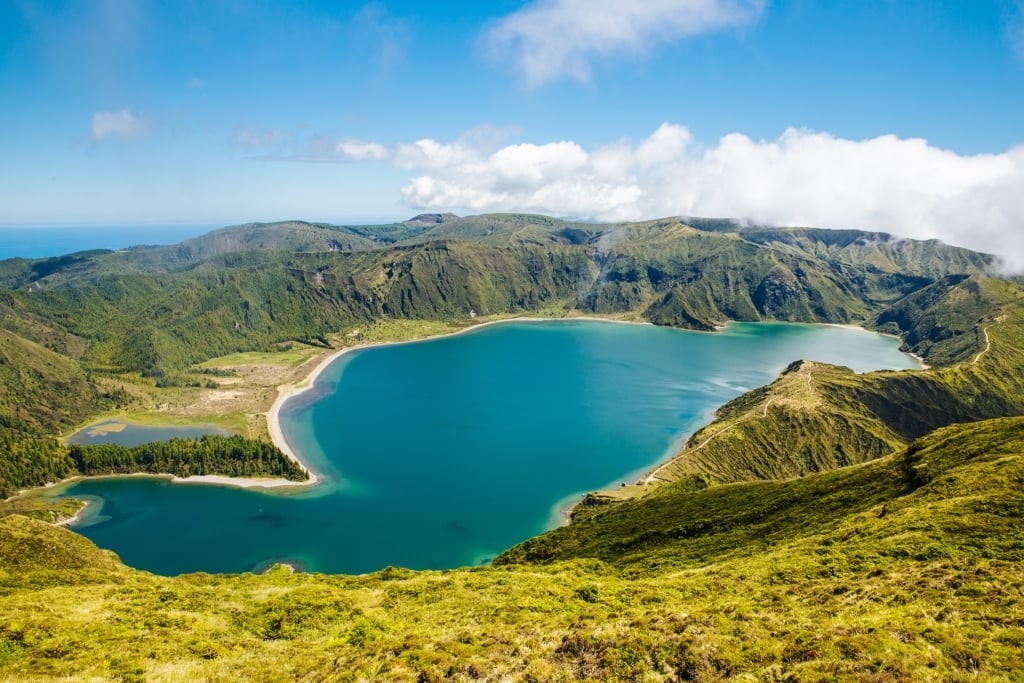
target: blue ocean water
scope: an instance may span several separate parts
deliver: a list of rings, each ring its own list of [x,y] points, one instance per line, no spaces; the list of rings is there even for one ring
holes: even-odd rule
[[[161,245],[174,244],[223,226],[206,224],[199,225],[76,226],[44,226],[34,227],[0,226],[0,260],[19,257],[26,258],[40,258],[58,256],[80,251],[96,249],[108,249],[115,250],[140,245]]]
[[[898,340],[855,329],[791,324],[734,324],[714,335],[653,327],[591,322],[511,323],[442,339],[367,349],[342,356],[320,375],[314,390],[289,401],[282,412],[282,424],[289,442],[323,477],[322,484],[299,493],[286,494],[204,485],[175,485],[163,480],[128,478],[83,481],[64,493],[99,500],[77,531],[117,553],[130,565],[167,575],[191,571],[230,572],[253,570],[282,559],[313,571],[359,573],[394,565],[416,568],[441,568],[477,564],[559,522],[559,508],[581,493],[631,480],[676,450],[686,434],[708,420],[715,408],[743,392],[770,381],[790,362],[803,358],[840,363],[859,371],[916,367],[914,360],[898,351]]]

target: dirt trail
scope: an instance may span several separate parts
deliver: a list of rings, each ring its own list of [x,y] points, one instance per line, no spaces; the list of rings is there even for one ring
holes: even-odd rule
[[[990,350],[991,346],[991,342],[988,334],[988,330],[992,325],[983,328],[983,333],[985,340],[986,345],[984,349],[976,355],[972,363],[977,363],[984,354]]]

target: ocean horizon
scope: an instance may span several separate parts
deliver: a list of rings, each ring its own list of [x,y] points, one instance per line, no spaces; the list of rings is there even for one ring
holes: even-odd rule
[[[19,258],[33,259],[60,256],[82,251],[98,249],[118,250],[136,246],[171,245],[225,227],[245,224],[252,221],[239,220],[230,222],[180,223],[89,224],[41,224],[37,225],[13,224],[0,225],[0,260]],[[392,223],[403,219],[372,218],[352,219],[307,219],[311,222],[323,222],[335,225],[371,225]],[[272,220],[258,222],[277,222]]]
[[[0,226],[0,260],[15,258],[37,259],[59,256],[87,250],[102,249],[118,250],[141,245],[166,245],[178,243],[224,226],[219,224],[135,224],[131,225],[84,225]]]

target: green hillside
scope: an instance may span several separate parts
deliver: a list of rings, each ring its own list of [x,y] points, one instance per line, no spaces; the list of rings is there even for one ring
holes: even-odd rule
[[[25,496],[0,503],[0,678],[15,680],[614,680],[915,681],[1020,680],[1024,570],[1024,287],[992,274],[991,257],[944,245],[867,232],[746,226],[732,221],[676,218],[630,224],[586,224],[518,213],[461,218],[427,213],[404,223],[349,227],[297,222],[237,226],[178,245],[0,263],[0,494],[76,474],[137,471],[305,477],[284,455],[264,443],[234,436],[128,449],[66,447],[54,437],[98,414],[131,403],[188,405],[208,383],[239,378],[210,360],[238,352],[241,359],[288,355],[292,371],[324,349],[360,340],[455,329],[479,317],[541,312],[548,315],[595,314],[705,330],[733,319],[857,323],[895,335],[932,367],[925,370],[862,374],[806,359],[790,366],[776,381],[725,404],[676,457],[632,487],[586,496],[567,525],[507,550],[489,567],[428,573],[391,568],[360,577],[291,574],[281,567],[267,575],[158,577],[126,567],[82,537],[44,522],[69,516],[67,502],[52,510]]]
[[[11,427],[26,428],[33,439],[59,433],[95,414],[152,394],[151,388],[201,386],[212,381],[197,366],[212,358],[245,351],[272,352],[291,342],[329,348],[343,330],[385,320],[444,321],[463,325],[474,317],[546,311],[621,316],[685,328],[710,329],[729,320],[780,320],[844,323],[859,322],[903,336],[908,346],[936,366],[953,364],[978,351],[1000,305],[1013,298],[1012,285],[986,277],[992,258],[939,243],[896,239],[880,233],[744,226],[729,222],[665,220],[609,225],[574,223],[528,214],[500,214],[466,217],[427,214],[401,224],[352,228],[296,221],[225,228],[178,245],[89,252],[32,261],[17,259],[0,263],[0,339],[9,364],[0,370],[0,417]],[[848,382],[839,371],[817,370],[808,405],[830,407],[804,414],[780,396],[746,397],[722,412],[737,411],[743,427],[706,443],[680,472],[706,472],[720,480],[786,476],[875,458],[934,428],[953,422],[1020,413],[1014,381],[979,397],[980,386],[1002,371],[989,367],[999,356],[993,354],[962,377],[927,375]],[[917,392],[945,393],[935,414],[909,416],[890,407]],[[63,476],[65,469],[55,465],[49,477],[45,465],[1,487],[6,490]],[[758,455],[733,454],[732,441],[747,438],[758,444]],[[797,434],[798,448],[781,454],[772,445],[787,443],[779,428]],[[741,413],[770,409],[779,419],[746,420]],[[25,450],[10,433],[5,438],[11,452]],[[824,433],[833,443],[818,443]]]
[[[463,320],[476,315],[523,313],[546,307],[643,318],[659,324],[707,330],[728,320],[783,320],[848,323],[865,321],[896,301],[947,276],[986,274],[991,258],[937,243],[892,240],[882,243],[878,234],[850,232],[844,243],[827,231],[802,229],[749,232],[706,232],[673,220],[617,225],[574,224],[535,215],[490,215],[397,227],[414,236],[370,249],[386,240],[365,226],[358,235],[345,228],[293,223],[243,226],[215,232],[176,246],[31,261],[31,270],[46,269],[45,278],[25,277],[26,261],[0,262],[0,283],[7,283],[11,305],[85,341],[87,364],[104,369],[173,375],[197,362],[236,351],[263,350],[285,340],[321,341],[349,324],[384,318]],[[189,267],[175,270],[177,254]],[[379,226],[383,235],[397,226]]]
[[[909,449],[867,464],[782,482],[736,484],[695,492],[684,484],[667,486],[662,494],[543,536],[503,554],[497,567],[434,572],[388,569],[362,577],[305,575],[276,570],[267,575],[158,577],[119,566],[78,535],[18,516],[0,520],[0,674],[15,680],[100,679],[169,681],[190,680],[590,680],[1017,681],[1024,633],[1021,624],[1024,542],[1019,520],[1024,513],[1024,422],[1019,417],[948,428],[916,442]]]
[[[935,366],[947,366],[978,352],[998,314],[1019,289],[986,276],[991,257],[937,243],[900,240],[879,233],[740,226],[729,222],[687,224],[677,219],[606,225],[574,223],[524,213],[460,217],[430,214],[402,224],[353,228],[296,222],[229,227],[172,247],[143,247],[117,252],[86,252],[61,258],[0,262],[0,277],[16,288],[0,291],[0,340],[10,357],[33,356],[0,373],[7,401],[0,403],[0,418],[29,429],[22,443],[10,432],[4,439],[12,453],[38,450],[39,438],[57,434],[101,411],[145,399],[160,402],[151,389],[208,386],[212,379],[197,366],[212,358],[248,351],[272,352],[293,341],[329,349],[342,331],[385,320],[422,320],[466,324],[474,317],[545,311],[619,316],[686,328],[710,329],[729,320],[779,320],[865,324],[903,336],[908,346]],[[1022,413],[1018,382],[1001,380],[1020,360],[1007,356],[1003,369],[992,365],[1007,352],[1004,344],[979,366],[942,373],[847,378],[840,370],[803,368],[815,377],[803,399],[781,384],[722,409],[741,423],[735,430],[724,421],[695,435],[688,456],[657,474],[661,479],[698,471],[721,481],[789,476],[863,461],[887,453],[930,430],[955,422]],[[10,491],[65,476],[60,455],[49,453],[14,480],[0,480],[0,490]],[[942,397],[922,405],[923,415],[901,409],[908,397],[923,393]],[[727,436],[706,439],[724,424]]]
[[[870,460],[902,448],[912,440],[946,425],[1024,413],[1024,324],[1023,289],[998,279],[947,278],[881,312],[872,323],[903,334],[907,346],[940,366],[921,372],[874,372],[859,376],[847,369],[806,361],[793,364],[773,383],[738,397],[717,410],[717,419],[691,436],[682,452],[652,474],[647,483],[622,493],[641,496],[649,487],[691,475],[705,475],[718,482],[789,478]]]

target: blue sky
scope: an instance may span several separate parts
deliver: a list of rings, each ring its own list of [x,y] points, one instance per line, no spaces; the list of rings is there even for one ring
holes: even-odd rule
[[[225,223],[292,218],[339,221],[406,217],[424,210],[485,211],[523,210],[601,220],[651,218],[663,215],[727,215],[771,222],[864,227],[917,237],[933,236],[991,251],[1007,248],[1024,263],[1024,192],[1024,4],[1019,0],[646,0],[557,0],[427,3],[422,2],[56,1],[11,0],[0,4],[0,224]]]

